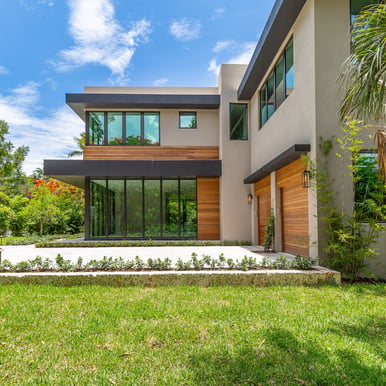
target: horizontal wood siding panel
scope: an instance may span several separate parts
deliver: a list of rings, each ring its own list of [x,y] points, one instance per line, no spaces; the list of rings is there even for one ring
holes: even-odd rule
[[[219,148],[216,146],[85,146],[83,153],[83,159],[86,160],[219,160]]]
[[[255,194],[256,196],[262,194],[264,194],[270,192],[270,186],[271,182],[270,175],[268,175],[261,180],[255,183]]]
[[[301,160],[298,160],[277,171],[278,184],[281,189],[282,226],[282,234],[283,250],[288,253],[297,254],[307,257],[309,256],[309,233],[308,210],[308,189],[302,188],[301,181],[301,173],[305,170],[305,166]]]
[[[297,183],[301,188],[302,182],[302,173],[306,168],[301,158],[297,160],[282,168],[276,172],[277,184],[279,188]]]
[[[198,240],[220,240],[220,219],[219,196],[219,178],[197,178],[197,188],[198,224]]]

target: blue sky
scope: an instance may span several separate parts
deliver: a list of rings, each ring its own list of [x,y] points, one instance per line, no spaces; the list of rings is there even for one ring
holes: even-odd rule
[[[27,145],[31,148],[23,169],[29,174],[37,167],[42,167],[42,159],[66,158],[67,154],[76,147],[73,137],[84,131],[84,124],[65,103],[65,93],[82,93],[85,86],[215,86],[220,63],[247,63],[261,33],[275,0],[214,1],[208,0],[182,1],[154,0],[0,0],[0,11],[2,22],[0,40],[0,119],[7,121],[10,127],[10,139],[16,146]]]

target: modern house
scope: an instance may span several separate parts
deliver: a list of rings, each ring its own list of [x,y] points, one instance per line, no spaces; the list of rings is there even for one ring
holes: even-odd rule
[[[86,192],[86,239],[132,238],[220,240],[248,240],[256,244],[262,244],[265,226],[272,209],[276,220],[276,249],[305,256],[320,256],[324,234],[316,192],[301,181],[308,176],[301,156],[306,155],[317,162],[320,156],[319,137],[327,138],[335,134],[340,124],[337,112],[341,95],[336,81],[343,62],[350,55],[350,23],[362,7],[377,2],[369,0],[277,0],[248,66],[227,64],[222,65],[216,88],[164,88],[86,87],[83,94],[67,94],[66,102],[85,123],[87,144],[84,149],[83,160],[45,160],[45,174],[84,188]],[[382,237],[379,244],[382,254],[386,255],[386,237]],[[345,187],[350,192],[353,188],[349,180]],[[331,157],[332,170],[338,161]],[[353,201],[346,200],[347,207],[353,206]],[[331,177],[342,178],[338,171]]]

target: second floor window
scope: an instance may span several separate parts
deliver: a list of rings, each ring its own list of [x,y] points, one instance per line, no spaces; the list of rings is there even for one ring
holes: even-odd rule
[[[87,120],[87,145],[159,145],[159,112],[89,112]]]
[[[264,125],[277,109],[290,94],[294,88],[294,66],[293,43],[292,39],[283,52],[260,91],[260,128]]]

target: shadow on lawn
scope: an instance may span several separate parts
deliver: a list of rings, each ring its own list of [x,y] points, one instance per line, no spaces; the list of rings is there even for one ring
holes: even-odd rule
[[[231,350],[225,346],[221,346],[206,348],[191,355],[189,366],[194,373],[194,379],[197,384],[245,385],[274,384],[296,385],[303,384],[332,385],[350,385],[354,384],[385,385],[385,374],[381,367],[370,366],[362,361],[354,351],[348,349],[335,351],[333,346],[330,351],[324,351],[317,342],[304,341],[300,342],[291,332],[280,328],[263,330],[259,335],[259,341],[253,346],[249,341]]]

